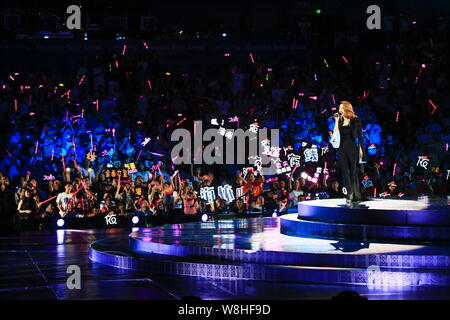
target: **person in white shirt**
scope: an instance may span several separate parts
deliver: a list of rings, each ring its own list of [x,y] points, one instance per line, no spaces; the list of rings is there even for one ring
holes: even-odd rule
[[[69,213],[70,209],[70,202],[71,202],[73,198],[72,189],[72,184],[69,183],[65,185],[65,191],[61,193],[58,194],[56,201],[57,206],[59,210],[59,214],[63,217],[64,217]]]

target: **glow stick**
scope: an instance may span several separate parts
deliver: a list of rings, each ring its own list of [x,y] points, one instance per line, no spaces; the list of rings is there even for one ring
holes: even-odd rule
[[[297,108],[298,101],[299,100],[294,97],[293,100],[292,104],[292,108],[293,110]]]
[[[56,198],[57,198],[58,195],[56,195],[42,202],[40,202],[38,206],[42,206],[41,205],[46,203]]]
[[[424,67],[423,63],[422,65],[417,76],[416,75],[415,83],[417,83],[421,74],[422,70]]]
[[[83,74],[78,84],[79,85],[81,85],[83,82],[85,78],[86,74]]]
[[[396,170],[397,166],[397,162],[395,163],[394,164],[392,176],[394,177],[395,175]]]
[[[332,94],[333,104],[334,106],[336,104],[334,94]]]
[[[172,180],[176,175],[177,175],[179,171],[177,169],[171,177]]]
[[[184,118],[175,125],[178,126],[179,125],[187,119],[187,117]]]
[[[135,161],[136,163],[138,161],[142,152],[142,149],[141,149]]]
[[[151,152],[148,153],[159,156],[164,157],[164,155],[162,154]]]
[[[399,118],[399,111],[397,111],[396,114],[396,122],[398,122]]]
[[[434,108],[432,112],[430,113],[433,114],[438,107],[439,106],[435,106],[431,99],[428,100],[429,102],[432,106]]]
[[[10,74],[9,77],[12,81],[15,81],[14,76],[13,78]]]
[[[74,150],[75,162],[76,160],[77,155],[76,152],[76,145],[73,137],[72,140],[72,145],[74,149]]]
[[[147,81],[150,91],[151,89],[152,91],[152,85],[150,80]]]
[[[66,167],[64,157],[65,156],[61,155],[63,167],[63,170],[66,171]]]
[[[162,176],[162,173],[160,169],[160,166],[157,166],[158,170],[160,176]]]
[[[52,153],[51,160],[52,162],[54,158],[54,149],[52,149]]]
[[[99,101],[97,98],[95,102],[96,106],[96,110],[98,113],[99,109]]]
[[[250,55],[250,58],[253,64],[255,62],[253,57],[252,53],[248,54]]]
[[[294,77],[291,81],[291,86],[293,86],[295,81]]]
[[[70,94],[71,90],[66,91],[63,95],[62,93],[61,97],[63,97],[67,95],[68,99],[70,99]]]
[[[119,60],[115,60],[115,64],[117,69],[119,68],[118,61]]]
[[[123,57],[126,51],[126,47],[128,46],[124,45],[123,48],[122,53],[122,55]]]
[[[39,141],[36,141],[35,150],[34,154],[36,155],[37,153],[38,148],[39,144]]]
[[[326,59],[323,59],[324,62],[327,68],[329,68],[329,66]]]
[[[375,186],[374,191],[374,195],[372,196],[376,197],[377,189]]]
[[[14,109],[16,113],[18,110],[18,108],[17,99],[14,99]]]
[[[318,97],[316,96],[310,96],[309,98],[316,101],[317,99],[318,101]]]
[[[149,50],[149,48],[145,41],[142,42],[144,46],[146,49],[147,50]]]
[[[347,59],[346,60],[345,56],[342,56],[342,59],[348,64],[349,63]]]
[[[94,150],[93,149],[93,136],[91,132],[90,134],[91,146],[90,151]]]

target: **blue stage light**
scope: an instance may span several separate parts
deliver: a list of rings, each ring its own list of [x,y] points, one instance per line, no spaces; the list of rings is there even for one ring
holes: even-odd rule
[[[59,228],[60,226],[60,228],[64,226],[65,222],[64,219],[60,218],[59,218],[56,223]]]
[[[203,214],[201,218],[202,221],[205,222],[208,220],[208,215],[207,214]]]
[[[133,224],[138,224],[139,222],[139,217],[137,216],[133,216],[132,221]]]

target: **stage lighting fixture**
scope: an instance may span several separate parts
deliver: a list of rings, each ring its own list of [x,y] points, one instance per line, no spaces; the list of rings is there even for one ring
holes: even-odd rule
[[[228,34],[226,33],[222,33],[222,37],[227,37]]]
[[[321,14],[321,10],[319,9],[317,9],[316,12],[317,14]]]
[[[208,215],[207,214],[203,214],[201,218],[202,221],[205,222],[208,220]]]
[[[133,224],[138,224],[140,219],[139,218],[138,216],[133,216],[132,221]]]
[[[60,228],[64,226],[65,222],[64,219],[60,218],[59,218],[56,223],[59,228],[60,226]]]

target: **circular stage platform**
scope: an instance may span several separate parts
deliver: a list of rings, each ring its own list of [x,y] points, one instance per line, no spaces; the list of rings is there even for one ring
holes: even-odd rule
[[[280,232],[280,222],[287,221],[287,215],[279,218],[254,218],[218,221],[198,222],[141,229],[130,234],[129,239],[108,239],[96,241],[90,245],[89,255],[91,260],[116,267],[147,272],[222,279],[242,279],[323,284],[341,284],[362,285],[379,284],[391,286],[450,286],[450,249],[447,244],[436,245],[420,244],[379,243],[362,240],[331,240],[306,237],[291,237]]]
[[[406,200],[376,199],[365,202],[350,208],[345,206],[345,199],[328,199],[302,202],[298,203],[298,214],[292,214],[281,216],[281,233],[292,236],[311,236],[325,238],[350,239],[358,239],[374,241],[450,241],[450,212],[447,200],[422,201]]]
[[[351,208],[345,207],[345,199],[325,199],[321,200],[304,201],[298,203],[298,218],[306,220],[314,220],[340,223],[386,225],[409,226],[450,226],[450,207],[447,200],[424,201],[410,200],[384,199],[375,199],[361,203]]]

